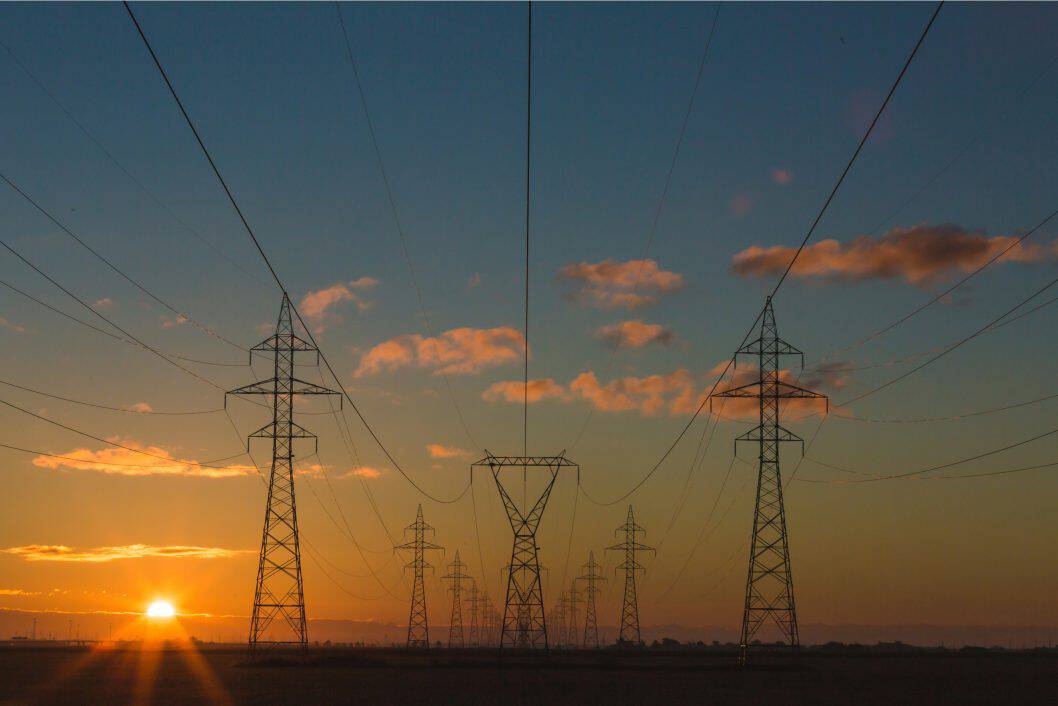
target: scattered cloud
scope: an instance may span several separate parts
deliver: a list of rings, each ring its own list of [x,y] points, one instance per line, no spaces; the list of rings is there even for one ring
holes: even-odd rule
[[[104,297],[97,300],[93,303],[93,308],[105,310],[113,308],[114,303],[112,299],[108,297]]]
[[[600,384],[594,372],[588,371],[580,374],[569,384],[569,390],[577,397],[587,401],[598,411],[609,412],[636,411],[645,416],[654,416],[666,410],[671,414],[679,414],[691,411],[696,407],[698,388],[691,373],[684,368],[667,375],[653,375],[642,377],[627,376],[613,380],[604,385]]]
[[[345,283],[338,283],[319,290],[309,291],[302,299],[299,306],[299,311],[313,326],[315,332],[322,332],[329,323],[339,320],[337,316],[331,309],[340,303],[349,301],[353,302],[359,311],[365,311],[371,308],[372,303],[363,299],[360,293],[364,290],[372,288],[379,284],[379,280],[369,277],[362,277]]]
[[[138,402],[128,407],[129,411],[141,413],[153,413],[153,408],[149,403],[145,402]]]
[[[569,264],[563,267],[558,276],[560,280],[576,283],[578,289],[570,295],[571,299],[600,308],[619,308],[634,309],[656,303],[662,295],[677,291],[684,286],[683,275],[662,269],[654,259],[632,260],[621,262],[607,259],[596,263],[581,262]]]
[[[40,468],[91,471],[112,475],[133,476],[183,476],[207,478],[226,478],[246,476],[257,472],[255,466],[236,464],[215,467],[198,465],[194,461],[177,458],[167,449],[161,447],[141,444],[133,440],[114,437],[109,440],[130,448],[108,448],[97,450],[78,448],[53,456],[37,456],[32,461],[33,465]],[[149,456],[129,449],[146,452]]]
[[[426,449],[430,457],[434,459],[444,459],[470,457],[472,453],[456,447],[449,447],[439,444],[427,444]]]
[[[955,224],[935,225],[922,225],[906,228],[895,228],[878,237],[860,236],[846,243],[830,239],[809,245],[804,249],[791,273],[794,277],[819,279],[825,281],[861,281],[871,279],[893,280],[900,279],[921,287],[957,272],[969,272],[979,267],[1017,240],[1015,236],[987,236],[979,231],[969,231]],[[730,270],[743,277],[762,277],[783,273],[796,249],[784,246],[769,247],[752,246],[734,255]],[[1014,246],[1000,261],[1025,263],[1040,262],[1054,257],[1056,250],[1055,244],[1047,246],[1024,244]]]
[[[790,184],[793,180],[793,174],[789,170],[778,168],[772,168],[770,172],[770,176],[773,182],[779,185],[784,186]]]
[[[738,217],[746,216],[752,210],[753,204],[753,200],[751,196],[747,194],[737,194],[729,200],[729,209],[732,214]]]
[[[312,478],[323,478],[325,474],[331,480],[342,480],[357,477],[367,479],[376,479],[382,477],[386,471],[368,466],[361,466],[339,471],[330,470],[330,468],[319,464],[310,464],[297,469],[295,473],[298,476],[306,476]]]
[[[564,387],[550,378],[530,380],[526,388],[524,381],[503,381],[494,383],[482,393],[482,398],[488,401],[500,401],[521,404],[526,398],[530,404],[548,399],[568,399],[568,392]]]
[[[482,278],[480,273],[475,272],[469,277],[467,284],[467,288],[471,289],[477,287],[481,284]]]
[[[62,545],[27,545],[0,549],[2,553],[18,556],[28,561],[80,562],[91,563],[103,563],[117,560],[149,558],[187,558],[210,559],[230,558],[245,553],[251,553],[255,550],[235,550],[213,547],[173,545],[169,546],[155,546],[143,544],[77,549]]]
[[[24,333],[26,329],[22,326],[18,324],[12,322],[5,317],[0,316],[0,326],[16,333]]]
[[[172,329],[187,323],[188,319],[182,315],[177,315],[175,318],[161,317],[161,327],[164,329]]]
[[[400,336],[375,346],[362,355],[355,376],[361,377],[411,366],[430,369],[436,374],[475,374],[484,369],[520,360],[525,353],[525,342],[522,333],[516,329],[504,326],[486,329],[480,329],[465,327],[449,330],[436,337],[426,337],[416,334]]]
[[[676,339],[672,330],[659,324],[646,323],[640,320],[628,320],[596,329],[596,335],[618,348],[639,348],[653,344],[670,345]]]
[[[40,592],[27,591],[20,589],[0,588],[0,596],[27,596],[40,595]]]

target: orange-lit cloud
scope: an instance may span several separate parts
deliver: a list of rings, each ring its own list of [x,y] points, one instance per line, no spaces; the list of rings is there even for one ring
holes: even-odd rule
[[[559,274],[559,279],[576,283],[579,287],[570,297],[587,305],[603,308],[622,308],[633,309],[656,303],[661,296],[681,289],[685,285],[681,274],[661,269],[654,259],[634,260],[619,262],[608,259],[595,263],[574,263],[564,266]]]
[[[989,236],[951,224],[934,226],[924,225],[907,228],[895,228],[879,237],[861,236],[845,244],[831,238],[806,246],[791,273],[795,277],[828,280],[857,281],[869,279],[900,279],[916,285],[925,285],[956,272],[970,272],[983,264],[1017,240],[1014,236]],[[765,247],[753,246],[735,254],[730,269],[740,276],[759,277],[781,274],[795,253],[795,248],[783,246]],[[1022,244],[1014,247],[1001,259],[1005,262],[1039,262],[1054,257],[1056,247]]]
[[[149,413],[153,412],[153,408],[149,403],[145,402],[138,402],[128,407],[130,411],[141,413]]]
[[[653,344],[669,345],[675,340],[675,336],[671,329],[658,324],[646,323],[640,320],[629,320],[597,329],[596,335],[619,348],[638,348]]]
[[[185,324],[189,321],[184,315],[178,315],[171,319],[164,316],[160,318],[162,329],[171,329]]]
[[[358,292],[379,285],[378,280],[370,277],[362,277],[346,283],[338,283],[319,290],[309,291],[302,299],[298,308],[307,321],[313,325],[315,332],[322,332],[328,323],[335,319],[331,309],[340,303],[350,301],[354,303],[359,311],[364,311],[370,309],[372,304],[362,298]]]
[[[770,172],[770,176],[773,182],[782,186],[787,185],[793,181],[793,174],[788,170],[780,168],[773,168]]]
[[[18,324],[12,322],[5,317],[0,316],[0,326],[16,333],[24,333],[26,329],[22,326]]]
[[[97,450],[78,448],[59,454],[62,458],[50,456],[36,456],[31,463],[40,468],[92,471],[112,475],[135,476],[185,476],[207,478],[227,478],[244,476],[257,473],[253,465],[233,464],[216,467],[195,465],[194,461],[174,457],[170,451],[161,447],[141,444],[132,440],[115,438],[111,440],[152,455],[148,456],[123,448],[108,448]]]
[[[355,376],[360,377],[410,366],[433,369],[434,374],[474,374],[484,369],[521,360],[525,350],[525,341],[521,332],[511,327],[504,326],[486,329],[480,329],[465,327],[449,330],[436,337],[426,337],[416,334],[400,336],[377,345],[362,355]]]
[[[494,383],[482,393],[482,398],[488,401],[501,401],[521,404],[526,398],[530,404],[548,399],[568,399],[568,394],[565,388],[550,378],[529,381],[527,389],[523,381],[502,381]]]
[[[733,215],[740,217],[749,213],[753,207],[753,200],[751,196],[747,194],[737,194],[729,200],[729,209]]]
[[[346,470],[334,471],[320,464],[311,464],[297,469],[295,473],[299,476],[305,476],[315,478],[323,478],[325,475],[332,480],[339,480],[357,477],[365,479],[376,479],[382,477],[386,471],[368,466],[360,466],[351,468]]]
[[[29,596],[40,595],[40,592],[28,591],[21,589],[0,588],[0,596]]]
[[[224,548],[176,545],[172,546],[156,546],[141,544],[77,549],[62,545],[27,545],[2,549],[0,552],[20,557],[28,561],[80,562],[91,563],[101,563],[126,559],[157,558],[186,558],[209,559],[229,558],[255,550],[233,550]]]
[[[696,397],[700,394],[700,386],[696,385],[693,375],[685,368],[666,375],[653,375],[642,377],[627,376],[610,381],[604,385],[600,384],[594,372],[588,371],[580,374],[569,385],[569,391],[576,396],[587,401],[598,411],[609,412],[636,411],[645,416],[654,416],[666,410],[671,414],[679,414],[693,409]]]
[[[443,459],[467,457],[471,456],[470,452],[454,447],[449,447],[439,444],[427,444],[426,449],[430,457],[434,459]]]

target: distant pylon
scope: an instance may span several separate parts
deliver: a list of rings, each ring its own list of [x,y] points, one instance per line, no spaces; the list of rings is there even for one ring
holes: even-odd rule
[[[599,564],[594,559],[593,551],[589,551],[589,561],[582,568],[584,572],[578,579],[584,582],[585,604],[585,624],[582,643],[583,647],[600,648],[596,608],[596,596],[603,590],[597,586],[598,582],[607,580],[598,573]]]
[[[451,581],[452,601],[451,614],[449,626],[448,648],[458,647],[463,649],[466,645],[462,619],[462,604],[463,600],[462,587],[462,582],[468,579],[472,580],[470,575],[465,573],[466,564],[460,560],[459,550],[457,550],[453,561],[448,566],[448,573],[441,578]]]
[[[486,450],[485,456],[471,467],[488,467],[491,471],[508,516],[514,536],[500,640],[500,647],[537,648],[548,649],[548,635],[539,562],[539,548],[536,542],[536,533],[559,472],[563,468],[578,468],[576,464],[560,454],[556,456],[496,456]],[[523,470],[523,479],[528,469],[547,469],[544,488],[531,505],[524,499],[521,508],[501,482],[500,474],[503,469],[519,467]]]
[[[235,389],[225,394],[268,396],[272,397],[272,421],[250,435],[248,439],[263,438],[272,441],[272,458],[250,629],[249,648],[252,654],[261,645],[307,645],[307,630],[294,483],[294,439],[317,439],[314,435],[295,423],[293,401],[295,395],[337,395],[341,393],[295,378],[295,355],[302,352],[318,353],[316,347],[293,333],[290,299],[284,293],[274,334],[251,349],[251,363],[254,351],[272,353],[274,374],[271,378]],[[270,630],[273,622],[280,620],[289,630]]]
[[[736,439],[736,446],[739,441],[753,441],[759,444],[759,470],[744,611],[740,642],[740,662],[745,664],[748,647],[764,622],[771,618],[793,648],[798,648],[799,640],[780,469],[780,443],[785,442],[801,442],[803,452],[803,440],[780,424],[780,399],[827,399],[822,394],[799,387],[781,379],[780,357],[784,355],[801,355],[803,364],[803,352],[778,337],[771,298],[767,298],[762,315],[760,336],[741,348],[737,353],[756,356],[758,360],[758,381],[718,392],[715,397],[738,398],[755,398],[759,400],[759,425]]]
[[[579,647],[579,643],[577,607],[581,601],[576,586],[576,579],[574,579],[569,590],[567,604],[566,627],[566,636],[563,641],[567,648],[575,649]]]
[[[654,549],[637,541],[637,533],[645,533],[645,529],[635,523],[632,506],[630,504],[625,523],[617,529],[614,533],[624,533],[624,542],[608,547],[608,550],[624,551],[624,561],[614,569],[624,569],[625,579],[621,624],[618,645],[639,647],[642,643],[640,629],[636,583],[636,574],[645,568],[636,561],[636,552],[645,551],[654,551]]]
[[[568,595],[566,591],[561,591],[554,608],[549,618],[549,623],[555,628],[552,633],[554,640],[554,647],[561,648],[565,646],[567,614],[568,604]]]
[[[481,594],[475,582],[472,578],[470,587],[467,591],[469,595],[467,600],[470,610],[470,617],[469,634],[467,644],[470,647],[481,647],[481,632],[479,620],[481,601]]]
[[[412,540],[396,546],[394,550],[409,550],[413,552],[413,560],[404,567],[413,569],[414,578],[408,626],[407,647],[421,647],[426,648],[430,647],[428,622],[423,573],[426,568],[433,570],[433,566],[425,561],[425,550],[444,550],[440,546],[426,541],[426,533],[434,533],[434,528],[424,522],[420,503],[415,522],[405,528],[405,537],[410,530],[413,536]]]

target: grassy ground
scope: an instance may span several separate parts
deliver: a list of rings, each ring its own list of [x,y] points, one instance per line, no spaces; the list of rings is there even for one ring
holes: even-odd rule
[[[1058,657],[1053,654],[1006,653],[1002,654],[916,653],[890,654],[805,654],[795,663],[785,660],[739,669],[732,655],[704,652],[556,653],[546,656],[483,651],[410,653],[396,650],[318,650],[301,659],[278,658],[251,665],[242,651],[137,649],[0,648],[0,704],[244,704],[527,704],[557,706],[568,704],[839,704],[1058,704]]]

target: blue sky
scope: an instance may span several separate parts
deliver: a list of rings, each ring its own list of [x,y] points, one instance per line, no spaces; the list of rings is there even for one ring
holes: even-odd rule
[[[638,259],[650,229],[715,4],[538,4],[534,16],[531,376],[566,384],[589,369],[604,381],[610,351],[592,332],[621,319],[639,318],[672,329],[676,344],[618,352],[611,375],[645,376],[687,369],[704,386],[708,369],[727,357],[759,309],[775,278],[745,279],[729,271],[733,255],[750,247],[798,244],[933,10],[926,4],[724,4],[650,257],[685,283],[653,307],[632,312],[595,309],[570,301],[559,271],[571,263]],[[294,297],[367,276],[380,283],[363,293],[371,308],[337,307],[320,343],[394,452],[430,487],[446,495],[466,478],[462,460],[432,470],[425,443],[468,448],[439,377],[418,368],[354,379],[362,352],[399,335],[426,334],[401,252],[331,4],[143,4],[135,11],[238,199]],[[194,239],[113,167],[4,52],[0,52],[1,169],[76,232],[158,292],[236,341],[251,345],[278,309],[277,293],[119,4],[9,4],[0,9],[0,38],[128,169],[212,243],[267,283],[247,278]],[[512,4],[376,4],[343,8],[413,260],[435,330],[521,326],[524,168],[525,6]],[[990,236],[1020,234],[1055,209],[1055,25],[1058,9],[1046,4],[953,4],[945,8],[814,239],[867,236],[969,143],[965,156],[882,228],[951,223]],[[1055,490],[1045,473],[998,481],[797,487],[790,493],[794,553],[812,603],[826,604],[826,572],[856,569],[876,589],[877,577],[832,536],[839,525],[865,542],[891,537],[877,547],[883,567],[900,566],[928,536],[957,556],[1012,562],[1009,582],[1025,584],[1031,554],[1014,560],[997,545],[975,546],[976,532],[1055,535],[1056,525],[1010,515]],[[256,485],[188,479],[127,479],[73,471],[45,473],[14,452],[8,459],[26,501],[3,501],[18,520],[4,544],[218,543],[191,524],[150,540],[139,535],[159,496],[144,483],[164,484],[184,514],[197,514],[207,501],[238,509],[222,521],[221,546],[251,546],[259,513]],[[157,409],[217,407],[218,395],[152,358],[64,322],[9,293],[0,293],[0,315],[25,331],[3,329],[7,380],[118,406],[146,400]],[[861,416],[907,417],[957,413],[1046,395],[1054,374],[1052,312],[1048,309],[984,338],[854,409]],[[192,356],[242,363],[242,354],[186,326],[163,328],[163,313],[85,254],[11,191],[1,191],[2,237],[88,300],[112,299],[111,315],[158,346]],[[1044,405],[938,426],[827,424],[814,454],[832,463],[882,473],[946,461],[1047,429]],[[780,332],[814,358],[870,333],[926,299],[951,277],[918,286],[897,278],[838,282],[791,278],[776,301]],[[952,305],[937,305],[896,332],[846,357],[853,365],[906,356],[957,340],[1053,277],[1053,261],[991,267]],[[614,496],[650,468],[687,417],[598,412],[576,455],[598,496]],[[98,434],[179,447],[187,457],[209,458],[237,451],[226,421],[107,418],[48,402],[47,414]],[[517,363],[451,378],[478,442],[497,451],[521,446],[520,408],[480,399],[491,383],[521,378]],[[730,440],[744,425],[723,423],[670,542],[677,553],[691,545],[730,459]],[[589,409],[584,401],[550,401],[530,408],[530,444],[550,453],[568,444]],[[657,480],[643,489],[641,521],[662,534],[701,429],[696,427]],[[84,443],[5,411],[11,439],[56,453]],[[394,527],[412,521],[415,497],[390,468],[377,491]],[[574,551],[600,545],[624,513],[585,509]],[[11,257],[2,257],[0,277],[66,308],[66,301]],[[748,494],[722,531],[710,560],[719,565],[749,530]],[[721,621],[740,600],[735,579],[695,621]],[[333,554],[350,551],[316,509],[305,516]],[[903,368],[857,372],[839,399],[877,384]],[[248,383],[245,368],[206,370],[223,387]],[[994,467],[1050,460],[1046,443]],[[469,526],[452,510],[450,537],[470,551]],[[116,522],[109,518],[116,491],[138,499]],[[320,451],[342,465],[339,438],[328,428]],[[356,432],[366,464],[386,465],[361,429]],[[945,606],[925,604],[891,619],[925,619]],[[849,603],[825,619],[864,620],[860,606]],[[566,522],[572,491],[555,498],[555,525]],[[81,496],[102,504],[92,522],[77,516]],[[60,508],[55,518],[29,518],[46,501]],[[357,517],[377,545],[385,539],[368,516]],[[913,596],[920,580],[908,574],[898,588]],[[340,489],[363,512],[359,486]],[[1032,238],[1043,245],[1055,239],[1052,225]],[[551,546],[565,545],[565,529],[552,528]],[[340,595],[330,590],[330,611],[344,611]],[[680,562],[658,557],[665,578]],[[507,536],[495,526],[497,562]],[[77,525],[90,527],[83,538],[64,536]],[[836,477],[806,464],[805,476]]]

